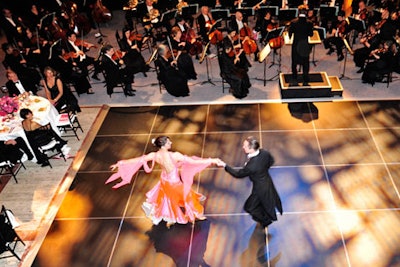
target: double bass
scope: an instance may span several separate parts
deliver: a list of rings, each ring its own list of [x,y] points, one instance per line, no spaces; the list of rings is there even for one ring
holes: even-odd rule
[[[97,0],[92,11],[93,20],[97,23],[104,23],[108,22],[112,19],[112,15],[109,9],[102,4],[102,0]]]

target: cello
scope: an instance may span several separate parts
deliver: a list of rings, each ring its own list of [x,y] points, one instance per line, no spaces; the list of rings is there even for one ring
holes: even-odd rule
[[[102,4],[102,0],[97,0],[92,11],[93,20],[97,23],[104,23],[108,22],[112,19],[112,15],[109,9]]]
[[[258,47],[257,48],[257,43],[251,38],[252,34],[251,29],[246,25],[244,25],[244,27],[240,29],[240,38],[243,39],[242,46],[245,53],[246,54],[251,54],[256,52]]]

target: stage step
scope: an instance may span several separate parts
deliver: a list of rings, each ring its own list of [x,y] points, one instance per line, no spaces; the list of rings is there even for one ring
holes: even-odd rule
[[[302,77],[299,73],[298,77],[299,82],[298,85],[293,85],[292,75],[291,73],[287,74],[281,73],[279,79],[281,91],[281,98],[304,98],[327,97],[331,97],[335,95],[342,96],[343,88],[341,84],[339,79],[335,76],[328,76],[326,72],[320,72],[316,73],[309,73],[310,81],[308,86],[303,86]]]

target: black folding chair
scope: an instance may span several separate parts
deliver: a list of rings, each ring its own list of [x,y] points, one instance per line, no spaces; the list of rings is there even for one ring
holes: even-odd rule
[[[20,262],[21,258],[16,254],[16,248],[19,241],[25,246],[25,244],[13,228],[12,221],[9,215],[11,211],[6,209],[4,205],[3,205],[1,210],[0,217],[0,258],[16,257]],[[7,254],[4,257],[3,254]]]

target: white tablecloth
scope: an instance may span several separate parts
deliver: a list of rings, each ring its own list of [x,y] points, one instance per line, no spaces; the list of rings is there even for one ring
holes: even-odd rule
[[[23,108],[27,108],[31,110],[34,116],[34,121],[35,121],[42,125],[50,124],[55,132],[60,135],[60,133],[57,127],[57,122],[59,113],[53,105],[45,98],[37,96],[30,96],[24,100],[20,100],[19,109],[16,115],[11,119],[6,116],[0,116],[0,140],[5,141],[19,137],[23,138],[29,147],[29,143],[26,136],[22,126],[22,119],[19,115],[19,110]]]

